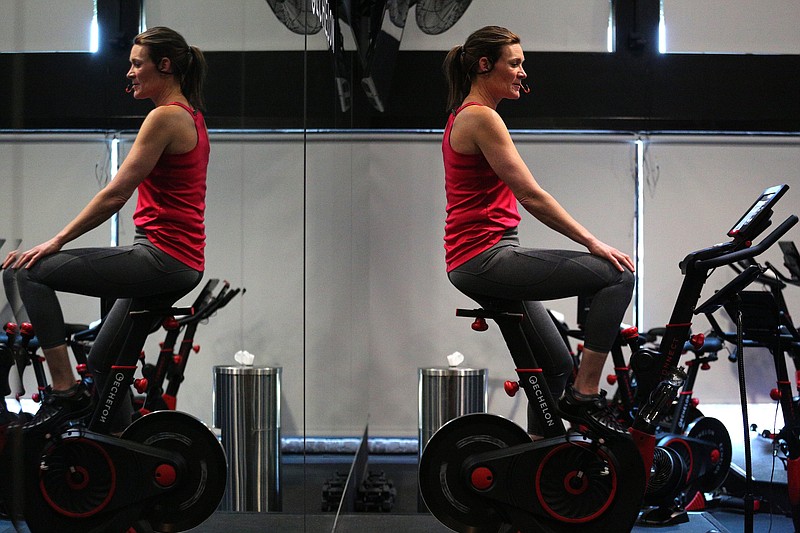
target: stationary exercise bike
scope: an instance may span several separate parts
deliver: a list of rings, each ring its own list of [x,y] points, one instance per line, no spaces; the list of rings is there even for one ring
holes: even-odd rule
[[[140,352],[154,322],[168,315],[188,315],[192,309],[173,309],[135,311],[126,342],[114,362],[89,422],[70,422],[45,434],[22,430],[21,426],[10,425],[0,428],[0,487],[3,499],[13,520],[24,519],[32,533],[57,531],[72,532],[184,531],[200,524],[214,512],[222,498],[226,483],[227,467],[224,451],[214,433],[196,418],[178,411],[157,411],[142,417],[131,424],[119,436],[112,434],[112,421],[123,401],[130,401],[124,392],[130,388]]]
[[[556,411],[556,404],[520,328],[520,316],[506,310],[476,310],[458,313],[493,319],[501,330],[517,367],[518,383],[539,417],[545,438],[533,443],[522,428],[502,417],[484,413],[461,416],[447,423],[432,436],[422,453],[419,470],[420,491],[430,511],[440,522],[456,531],[473,533],[507,531],[532,532],[625,531],[632,529],[645,499],[651,476],[680,485],[687,478],[687,466],[675,449],[657,445],[656,432],[659,420],[670,411],[686,376],[677,364],[690,333],[691,320],[705,282],[714,268],[758,255],[771,246],[799,220],[792,215],[756,246],[749,246],[771,223],[772,207],[788,189],[788,185],[767,188],[727,234],[733,240],[690,253],[680,264],[684,278],[659,350],[639,349],[632,356],[631,367],[636,377],[637,414],[629,430],[630,438],[583,432],[566,431]]]
[[[703,416],[693,395],[695,385],[700,370],[708,370],[724,345],[719,337],[695,334],[684,344],[683,353],[695,355],[686,361],[686,378],[673,405],[658,422],[655,436],[657,445],[654,460],[662,465],[655,468],[656,475],[650,478],[643,502],[646,506],[638,520],[638,525],[663,526],[687,522],[689,518],[687,511],[705,507],[704,493],[716,490],[724,482],[730,467],[732,452],[732,443],[725,425],[717,419]],[[614,373],[607,376],[607,382],[617,387],[608,406],[620,425],[628,427],[634,422],[639,407],[636,397],[636,381],[623,351],[626,346],[634,353],[664,336],[665,328],[653,328],[643,335],[634,327],[621,327],[610,350]],[[578,329],[572,330],[553,318],[568,346],[571,338],[582,342],[584,336],[583,323],[590,304],[589,299],[578,297]],[[578,365],[582,349],[580,342],[574,355]]]
[[[737,324],[737,333],[726,332],[709,312],[708,318],[715,330],[728,341],[737,345],[730,358],[743,365],[743,351],[745,347],[766,348],[772,356],[776,377],[776,387],[770,391],[770,397],[779,403],[785,424],[775,435],[767,431],[761,435],[774,441],[776,456],[785,458],[789,509],[796,530],[800,531],[800,398],[794,394],[800,387],[800,371],[795,367],[794,376],[790,376],[787,360],[791,356],[796,367],[800,358],[800,334],[793,322],[782,293],[786,283],[800,285],[800,266],[797,262],[798,254],[792,242],[780,242],[786,265],[792,277],[786,277],[775,267],[767,263],[767,269],[759,268],[754,277],[767,287],[769,291],[742,291],[737,298],[729,300],[722,306]],[[745,264],[736,269],[743,273],[756,266]],[[745,448],[746,456],[744,460],[749,461],[749,440]],[[746,498],[751,499],[752,495],[749,489]],[[745,481],[750,482],[749,471]]]
[[[177,395],[182,384],[190,353],[199,351],[199,346],[194,344],[196,329],[201,322],[207,320],[239,294],[247,291],[242,288],[231,289],[230,284],[225,280],[221,289],[215,295],[214,291],[220,280],[212,277],[205,285],[198,294],[192,306],[194,312],[190,315],[178,318],[170,316],[159,325],[167,331],[160,345],[159,355],[155,363],[147,362],[143,354],[141,358],[142,362],[142,377],[134,379],[134,389],[143,396],[134,398],[135,407],[134,420],[150,412],[160,410],[176,410]],[[182,331],[183,336],[176,352],[175,347]]]

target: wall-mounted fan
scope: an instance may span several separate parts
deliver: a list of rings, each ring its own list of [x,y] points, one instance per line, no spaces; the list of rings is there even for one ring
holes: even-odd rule
[[[334,56],[335,82],[342,112],[350,109],[351,97],[349,75],[350,68],[344,52],[340,26],[340,20],[350,28],[356,48],[356,56],[360,61],[361,86],[373,107],[379,112],[385,112],[392,83],[393,71],[410,8],[416,6],[416,23],[425,34],[435,35],[445,32],[459,20],[470,5],[471,0],[329,0],[327,4],[334,14],[332,51]],[[323,25],[312,10],[312,0],[266,0],[279,20],[292,32],[309,35],[319,32]],[[391,29],[389,22],[397,28]]]
[[[312,11],[312,0],[267,0],[267,2],[279,20],[291,31],[298,34],[307,35],[316,34],[322,28],[322,24],[320,20]]]
[[[391,22],[396,26],[400,28],[404,28],[406,23],[408,12],[411,5],[413,5],[416,0],[387,0],[387,8],[389,12]]]
[[[420,29],[425,33],[431,35],[441,34],[451,28],[461,17],[470,5],[471,0],[418,0],[416,4],[416,22]]]

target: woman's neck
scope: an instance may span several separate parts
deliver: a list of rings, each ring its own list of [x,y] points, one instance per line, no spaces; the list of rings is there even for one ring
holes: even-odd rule
[[[162,91],[159,95],[152,99],[156,107],[166,105],[175,102],[182,103],[188,105],[188,101],[181,91],[179,86],[171,86]]]
[[[481,88],[474,85],[462,103],[472,102],[476,102],[496,110],[499,101],[493,98],[485,91],[481,90]]]

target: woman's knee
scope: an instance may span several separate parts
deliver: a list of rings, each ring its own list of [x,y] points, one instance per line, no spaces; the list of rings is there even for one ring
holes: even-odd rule
[[[9,268],[4,271],[3,276],[4,283],[8,286],[8,283],[16,283],[17,287],[22,291],[22,287],[29,285],[32,281],[31,274],[31,269],[27,268],[21,268],[15,269]]]
[[[612,289],[613,293],[619,295],[629,301],[632,296],[635,283],[635,276],[629,269],[625,269],[622,271],[618,271],[616,277],[614,277],[612,282],[609,284],[608,289]]]
[[[16,283],[16,269],[11,268],[7,268],[3,270],[2,278],[4,286],[8,292],[8,288],[14,286]]]
[[[29,279],[30,269],[26,268],[6,268],[3,272],[3,284],[7,287],[11,284],[15,283],[18,285]]]
[[[635,274],[626,268],[620,272],[620,284],[628,288],[628,290],[632,295],[633,288],[635,284]]]

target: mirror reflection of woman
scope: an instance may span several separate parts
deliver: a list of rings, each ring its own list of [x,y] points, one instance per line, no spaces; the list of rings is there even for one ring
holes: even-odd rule
[[[30,320],[44,354],[52,381],[38,412],[25,429],[42,431],[61,423],[88,415],[94,407],[88,387],[75,377],[67,349],[64,319],[56,292],[61,291],[93,296],[116,301],[106,317],[89,355],[90,368],[100,389],[131,322],[129,311],[169,307],[199,284],[204,271],[206,174],[209,157],[208,135],[204,119],[202,91],[207,68],[203,53],[170,28],[156,26],[135,37],[130,53],[127,91],[136,99],[150,99],[156,106],[146,116],[129,153],[113,179],[91,199],[72,221],[48,240],[25,251],[11,251],[2,263],[5,289],[19,322]],[[136,190],[138,194],[133,220],[136,230],[133,245],[116,247],[63,249],[65,245],[105,222],[125,205]],[[118,430],[123,429],[130,421],[131,410],[119,414]]]

